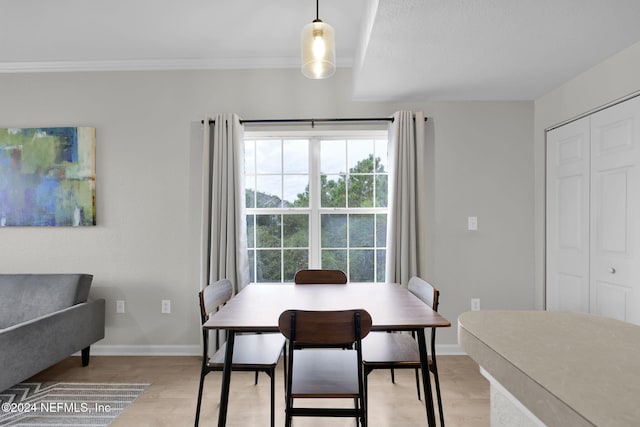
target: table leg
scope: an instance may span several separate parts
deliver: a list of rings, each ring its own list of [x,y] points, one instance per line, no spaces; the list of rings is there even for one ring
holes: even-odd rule
[[[425,336],[424,328],[420,328],[417,332],[417,334],[420,356],[421,368],[425,400],[425,404],[427,413],[428,427],[436,427],[435,416],[435,412],[433,403],[433,399],[430,381],[430,376],[428,364],[428,355]]]
[[[232,366],[234,341],[235,341],[235,333],[232,329],[227,335],[226,348],[223,373],[219,408],[218,427],[226,427],[226,420],[228,404]]]

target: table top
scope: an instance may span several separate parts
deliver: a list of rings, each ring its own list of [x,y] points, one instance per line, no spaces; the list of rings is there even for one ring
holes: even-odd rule
[[[373,330],[406,330],[430,327],[450,327],[451,323],[429,307],[405,288],[396,284],[300,285],[289,284],[250,284],[235,296],[202,326],[206,329],[223,329],[239,331],[278,331],[278,317],[286,309],[322,310],[365,309],[372,315]]]
[[[475,311],[463,313],[458,320],[459,338],[462,348],[539,418],[549,425],[576,426],[638,426],[640,422],[640,357],[640,326],[590,314],[552,311]]]

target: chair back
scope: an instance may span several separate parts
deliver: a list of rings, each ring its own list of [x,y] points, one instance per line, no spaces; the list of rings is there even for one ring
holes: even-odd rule
[[[370,332],[372,324],[371,315],[365,310],[359,309],[351,310],[327,311],[286,310],[279,316],[279,328],[282,334],[291,341],[293,345],[334,346],[343,344],[347,345],[358,342]]]
[[[222,279],[209,285],[199,292],[199,303],[202,323],[206,322],[206,321],[211,314],[218,310],[218,308],[230,300],[233,294],[233,287],[231,281],[227,279]]]
[[[295,273],[294,280],[295,284],[347,284],[347,276],[342,270],[322,269],[302,269]]]
[[[230,300],[233,294],[233,286],[230,280],[226,279],[222,279],[209,285],[199,292],[199,301],[201,320],[202,325],[208,320],[209,316],[215,312],[223,305]],[[209,341],[209,333],[212,332],[215,337],[215,350],[217,351],[220,347],[220,334],[214,331],[202,329],[203,339],[203,362],[208,361]]]
[[[437,311],[439,302],[439,291],[430,284],[424,280],[418,277],[412,277],[409,281],[408,286],[408,290],[420,299],[431,308],[435,311]]]

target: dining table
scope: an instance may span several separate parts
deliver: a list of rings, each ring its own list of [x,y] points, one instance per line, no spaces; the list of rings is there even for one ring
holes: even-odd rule
[[[289,309],[308,310],[334,310],[363,309],[369,312],[372,318],[372,331],[412,331],[416,333],[420,354],[421,368],[428,427],[436,427],[435,414],[428,365],[428,352],[425,335],[425,328],[451,327],[451,323],[402,286],[394,283],[367,284],[363,283],[302,285],[277,283],[278,284],[251,284],[246,286],[202,325],[204,329],[227,330],[227,340],[218,415],[218,426],[222,427],[226,425],[234,341],[236,333],[255,332],[279,332],[278,319],[282,312]]]

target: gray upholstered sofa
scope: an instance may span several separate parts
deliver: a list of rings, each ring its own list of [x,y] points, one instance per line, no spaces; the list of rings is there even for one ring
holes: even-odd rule
[[[93,276],[88,274],[0,274],[0,392],[30,377],[44,369],[81,350],[83,367],[89,363],[89,346],[104,337],[105,327],[105,299],[88,300],[89,292]]]

